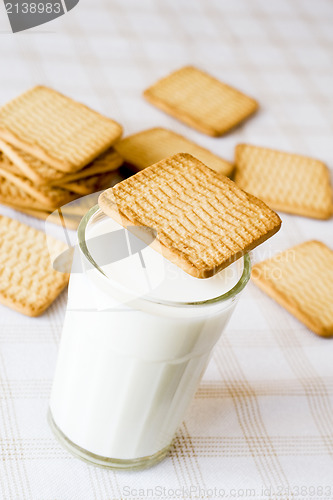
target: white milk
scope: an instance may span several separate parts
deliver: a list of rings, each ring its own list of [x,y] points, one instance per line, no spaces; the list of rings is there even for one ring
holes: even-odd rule
[[[207,364],[212,349],[225,326],[235,305],[235,297],[209,305],[180,305],[187,302],[206,301],[225,293],[235,286],[244,270],[242,259],[212,278],[201,280],[191,277],[150,248],[116,262],[108,264],[107,258],[90,238],[120,230],[120,226],[107,217],[95,214],[86,231],[87,246],[93,258],[97,256],[102,263],[105,276],[82,256],[86,272],[71,274],[68,303],[50,405],[51,414],[57,427],[71,443],[71,447],[81,447],[80,454],[89,460],[104,464],[115,465],[118,460],[145,465],[142,457],[164,456],[192,398]]]

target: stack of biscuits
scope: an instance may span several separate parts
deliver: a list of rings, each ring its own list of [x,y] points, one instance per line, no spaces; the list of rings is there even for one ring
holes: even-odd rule
[[[0,110],[0,203],[7,205],[40,218],[45,218],[56,209],[77,198],[112,186],[117,179],[117,170],[122,163],[122,159],[112,146],[122,135],[122,128],[118,123],[55,91],[38,85],[4,105]]]

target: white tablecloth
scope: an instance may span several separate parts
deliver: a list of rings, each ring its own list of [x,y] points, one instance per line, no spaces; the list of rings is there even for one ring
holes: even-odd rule
[[[0,102],[4,102],[36,83],[49,85],[122,122],[126,134],[154,126],[165,126],[183,134],[231,160],[237,142],[247,142],[310,155],[323,160],[332,168],[333,106],[333,5],[331,0],[167,0],[82,0],[74,10],[57,20],[33,30],[12,35],[2,3],[0,7]],[[89,466],[67,453],[54,438],[46,422],[48,401],[66,304],[65,292],[41,318],[30,319],[0,306],[0,497],[5,500],[92,500],[207,497],[220,498],[276,498],[333,499],[333,341],[317,337],[250,283],[217,349],[168,458],[154,468],[139,472],[112,472]],[[217,77],[257,98],[262,106],[258,114],[232,133],[219,139],[205,137],[150,106],[140,95],[144,88],[170,71],[188,63],[197,65]],[[307,239],[318,238],[333,248],[333,221],[320,221],[282,214],[283,226],[280,232],[254,253],[258,260]],[[9,215],[42,229],[43,223],[0,205],[0,213]]]

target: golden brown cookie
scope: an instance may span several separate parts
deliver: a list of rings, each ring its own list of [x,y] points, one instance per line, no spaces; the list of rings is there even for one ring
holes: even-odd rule
[[[191,66],[186,66],[161,79],[144,92],[144,97],[151,103],[181,121],[202,132],[211,136],[220,136],[228,132],[253,114],[258,108],[258,103],[252,98],[196,68]]]
[[[325,164],[317,160],[303,156],[245,144],[241,144],[236,147],[235,161],[236,165],[235,181],[239,187],[265,201],[271,208],[294,214],[323,219],[330,218],[333,212],[333,196],[329,172]]]
[[[181,152],[191,154],[217,172],[227,176],[231,176],[233,169],[233,165],[229,162],[186,138],[170,130],[162,128],[152,128],[129,136],[117,142],[114,147],[127,163],[134,167],[135,170],[140,170],[161,160],[168,157]]]
[[[69,275],[54,270],[51,265],[48,244],[60,250],[67,248],[65,244],[48,236],[44,233],[10,218],[0,215],[0,303],[29,316],[38,316],[51,304],[68,283]]]
[[[281,222],[278,216],[261,201],[239,189],[231,180],[213,171],[191,155],[181,153],[150,166],[102,193],[99,198],[99,205],[104,212],[125,227],[129,225],[148,226],[157,230],[157,239],[150,245],[192,276],[200,278],[209,278],[267,239],[279,230]]]
[[[327,337],[333,335],[333,251],[320,241],[308,241],[291,248],[271,258],[257,264],[253,267],[252,278],[255,284],[318,335]]]

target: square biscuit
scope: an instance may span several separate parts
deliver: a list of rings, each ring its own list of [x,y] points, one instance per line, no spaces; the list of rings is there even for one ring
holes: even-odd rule
[[[39,159],[56,169],[66,172],[74,172],[81,169],[111,146],[122,135],[122,128],[118,123],[67,97],[50,88],[40,86],[36,86],[4,105],[0,110],[0,138],[5,141]]]
[[[65,244],[48,236],[44,233],[10,218],[0,215],[0,303],[28,316],[38,316],[52,303],[68,283],[69,275],[53,270],[51,263],[48,244],[52,245],[53,249],[60,251],[66,248]]]
[[[102,193],[99,197],[99,204],[104,213],[108,215],[124,226],[132,225],[152,227],[158,234],[151,246],[190,275],[199,278],[209,278],[267,239],[279,230],[281,222],[278,216],[261,201],[239,189],[231,180],[217,173],[189,154],[181,153],[150,166]]]
[[[256,285],[318,335],[326,337],[333,336],[333,251],[320,241],[307,241],[278,254],[272,258],[266,260],[255,265],[252,271],[252,279]]]
[[[257,101],[232,87],[218,80],[204,72],[192,66],[186,66],[172,73],[159,81],[144,91],[144,96],[149,102],[176,118],[201,132],[211,136],[220,136],[228,132],[256,112],[258,105]]]
[[[167,157],[172,156],[178,153],[188,153],[194,156],[211,168],[217,172],[229,177],[233,170],[233,164],[215,154],[184,137],[170,130],[162,128],[152,128],[129,136],[117,142],[114,147],[127,163],[132,166],[136,170],[140,170],[158,162]]]
[[[241,188],[265,201],[272,209],[279,210],[293,214],[322,219],[330,218],[333,213],[333,196],[329,171],[325,164],[318,160],[304,156],[246,144],[241,144],[236,147],[235,158],[236,169],[235,174],[235,183]]]
[[[73,173],[67,173],[57,170],[46,163],[23,151],[5,142],[0,139],[0,150],[20,171],[19,175],[24,176],[31,180],[36,185],[58,185],[74,181],[97,174],[114,170],[118,168],[124,162],[119,155],[113,148],[110,148],[92,161],[85,167]]]

